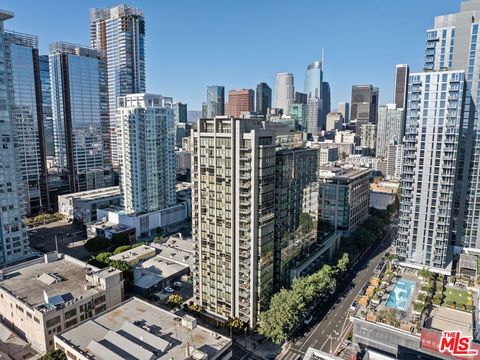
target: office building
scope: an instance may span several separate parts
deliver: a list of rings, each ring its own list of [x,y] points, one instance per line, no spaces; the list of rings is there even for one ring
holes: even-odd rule
[[[306,104],[302,103],[296,103],[289,105],[289,107],[288,112],[291,118],[295,120],[299,126],[299,130],[303,132],[306,132],[307,126],[307,113],[306,115],[307,108]]]
[[[175,194],[176,166],[174,152],[174,117],[171,98],[150,94],[131,94],[118,98],[117,108],[118,120],[117,118],[118,149],[120,172],[120,189],[122,196],[122,206],[128,212],[139,213],[152,212],[163,209],[175,204],[176,200]]]
[[[173,104],[174,120],[175,125],[182,123],[187,123],[187,104],[181,103],[182,102],[178,102]]]
[[[226,115],[229,116],[238,117],[244,112],[253,113],[255,104],[254,101],[254,91],[251,89],[238,89],[229,91],[228,100],[227,111]]]
[[[288,286],[291,280],[290,271],[305,257],[305,253],[315,245],[317,241],[318,197],[317,168],[317,159],[318,153],[316,149],[298,148],[277,151],[276,156],[275,201],[275,241],[274,252],[275,256],[274,265],[275,282],[278,290],[283,286]],[[300,227],[301,221],[308,216],[313,225],[307,229]]]
[[[211,330],[198,325],[196,319],[188,315],[180,317],[141,299],[134,297],[116,306],[105,313],[95,317],[60,335],[55,335],[55,348],[67,354],[67,358],[80,360],[101,359],[155,359],[160,360],[183,359],[194,359],[227,360],[232,358],[232,340]]]
[[[212,119],[201,119],[193,133],[192,174],[192,235],[197,247],[194,277],[194,301],[215,317],[225,321],[237,317],[255,327],[261,310],[265,309],[274,290],[273,277],[274,248],[275,136],[273,131],[265,129],[262,119],[245,117],[241,119],[217,117]]]
[[[126,5],[119,5],[111,8],[95,8],[90,10],[90,24],[91,46],[105,54],[108,97],[108,108],[110,137],[109,141],[112,163],[117,167],[116,134],[116,113],[117,97],[129,94],[142,93],[146,92],[145,77],[145,27],[144,14],[140,9]]]
[[[58,196],[58,212],[63,215],[64,219],[68,221],[72,221],[76,223],[88,223],[97,220],[97,209],[113,206],[119,206],[121,202],[121,194],[118,186],[104,188],[76,193],[67,194]]]
[[[329,142],[322,142],[314,145],[313,148],[317,149],[318,153],[318,164],[317,168],[319,169],[323,166],[331,162],[337,161],[339,159],[339,155],[341,147],[340,144],[333,143]]]
[[[68,170],[70,192],[76,192],[96,189],[113,185],[113,175],[109,161],[108,140],[108,109],[106,87],[105,64],[99,51],[73,44],[59,42],[50,45],[50,67],[52,98],[52,109],[54,125],[55,159],[57,167]]]
[[[360,136],[360,143],[364,150],[364,155],[375,156],[377,129],[376,124],[369,123],[361,125]]]
[[[307,133],[316,134],[320,131],[325,129],[325,124],[322,120],[323,102],[322,96],[323,84],[323,73],[321,61],[316,61],[308,65],[305,80],[305,92],[307,95]]]
[[[463,109],[466,95],[465,75],[463,71],[443,71],[410,74],[409,82],[406,131],[404,141],[404,152],[400,207],[400,219],[398,235],[396,241],[396,253],[400,260],[408,266],[426,267],[438,272],[449,272],[452,258],[452,249],[450,245],[453,230],[454,200],[462,184],[457,180],[459,166],[460,134],[465,122]]]
[[[53,162],[55,155],[54,141],[53,122],[52,107],[50,78],[49,61],[48,55],[39,55],[39,66],[41,90],[41,95],[43,119],[44,145],[47,164],[47,170],[49,164]]]
[[[0,275],[0,311],[2,315],[2,321],[28,341],[35,350],[45,352],[54,348],[54,336],[105,311],[118,304],[123,300],[124,292],[124,283],[122,271],[108,267],[103,269],[99,269],[91,265],[66,255],[55,253],[49,253],[42,257],[3,269]]]
[[[387,169],[386,174],[391,178],[396,180],[400,180],[403,168],[403,159],[404,145],[392,143],[388,145],[387,164]]]
[[[330,222],[337,230],[351,231],[368,217],[369,201],[369,179],[370,169],[350,168],[324,167],[319,169],[319,218]]]
[[[23,259],[31,254],[28,242],[26,227],[22,220],[25,214],[24,206],[22,196],[22,182],[20,172],[16,166],[17,162],[14,141],[15,127],[14,129],[13,115],[10,111],[10,93],[8,90],[11,86],[7,73],[11,71],[7,66],[6,61],[0,61],[0,102],[3,106],[0,112],[0,136],[3,140],[0,161],[0,190],[2,203],[0,209],[0,223],[1,227],[0,236],[0,264],[2,265]],[[5,59],[5,41],[4,22],[10,19],[14,16],[11,12],[0,10],[0,58]]]
[[[207,86],[207,97],[206,108],[203,117],[210,117],[221,116],[225,115],[225,91],[224,86],[218,86],[214,85],[212,86]]]
[[[352,88],[350,119],[352,120],[356,120],[357,124],[357,134],[360,134],[361,125],[368,123],[376,124],[378,116],[379,94],[379,89],[371,85],[354,85]]]
[[[344,119],[344,118],[341,112],[331,112],[327,114],[326,121],[326,126],[325,131],[341,130],[343,129]]]
[[[305,104],[306,106],[308,98],[306,93],[304,93],[296,91],[295,94],[295,98],[294,103],[297,104]]]
[[[286,115],[288,114],[288,106],[294,103],[295,99],[295,94],[294,79],[293,74],[289,73],[277,73],[276,77],[275,96],[275,101],[274,106],[275,108],[283,110],[283,114]]]
[[[406,109],[407,103],[408,82],[409,74],[409,66],[406,64],[400,64],[396,66],[395,82],[394,93],[394,102],[397,109]]]
[[[404,130],[404,118],[405,108],[397,108],[395,104],[386,104],[388,105],[378,107],[378,117],[376,141],[376,157],[386,158],[388,153],[388,146],[392,141],[397,144],[401,144],[403,142]]]
[[[6,31],[4,35],[5,55],[6,65],[9,70],[7,74],[11,93],[10,104],[11,118],[14,124],[15,135],[14,140],[17,168],[21,177],[23,199],[27,216],[35,215],[42,211],[49,209],[47,184],[47,175],[43,118],[39,55],[38,50],[38,40],[36,36]]]
[[[322,90],[321,94],[322,98],[322,121],[325,125],[327,114],[331,112],[331,97],[330,86],[328,82],[322,82]]]
[[[272,91],[268,84],[262,82],[257,85],[256,90],[256,106],[255,110],[257,114],[266,116],[268,114],[268,110],[272,107]],[[210,115],[209,115],[209,117],[213,117],[217,115]],[[223,114],[218,114],[219,116]]]
[[[345,120],[345,123],[349,123],[350,119],[350,104],[347,102],[339,102],[338,105],[338,112],[342,113],[343,116]]]

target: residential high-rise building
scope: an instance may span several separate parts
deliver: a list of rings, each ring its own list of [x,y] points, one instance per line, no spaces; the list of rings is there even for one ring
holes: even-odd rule
[[[326,126],[325,131],[342,130],[343,128],[344,120],[343,116],[341,112],[331,112],[327,114],[326,122]]]
[[[359,134],[362,125],[366,123],[376,123],[378,116],[379,94],[379,89],[371,85],[353,85],[352,90],[350,119],[357,121],[357,134]]]
[[[254,91],[251,89],[238,89],[229,91],[227,111],[226,115],[228,116],[239,117],[242,112],[254,112]]]
[[[397,108],[395,104],[387,104],[379,107],[378,112],[377,132],[376,139],[376,157],[386,158],[388,154],[388,149],[389,145],[393,140],[395,144],[400,144],[403,142],[404,130],[405,127],[404,122],[404,116],[405,110],[402,108]]]
[[[260,115],[267,115],[268,111],[272,106],[272,91],[268,84],[262,82],[257,85],[256,90],[256,113]]]
[[[56,165],[61,169],[67,169],[69,176],[70,192],[76,192],[96,189],[113,185],[113,177],[109,157],[108,137],[109,131],[108,111],[105,61],[97,50],[63,42],[58,42],[50,45],[50,68],[55,151]]]
[[[325,124],[322,120],[323,102],[322,96],[323,84],[323,73],[321,61],[316,61],[308,65],[305,80],[305,92],[307,95],[307,133],[317,134],[320,130],[325,129]]]
[[[295,98],[295,94],[294,79],[293,74],[289,73],[277,73],[276,77],[275,96],[275,102],[274,107],[278,109],[282,109],[284,115],[288,115],[288,106],[294,103]]]
[[[39,56],[38,51],[38,40],[36,36],[6,31],[4,35],[5,57],[7,67],[11,94],[10,103],[10,109],[15,132],[14,138],[17,167],[20,174],[23,186],[22,192],[27,216],[34,215],[49,209],[47,183],[47,176],[42,104],[42,99]]]
[[[339,230],[346,230],[351,231],[368,217],[369,201],[369,192],[370,188],[369,179],[370,170],[355,168],[346,169],[334,167],[319,168],[319,218],[328,221]]]
[[[45,153],[47,160],[47,168],[49,160],[53,160],[55,153],[54,143],[53,122],[52,108],[51,91],[50,76],[49,63],[49,59],[48,55],[40,55],[39,58],[40,78],[41,88],[42,110],[43,114],[44,141],[45,147]]]
[[[308,98],[306,93],[304,93],[296,91],[295,94],[295,98],[294,103],[297,104],[305,104],[306,106]]]
[[[274,249],[275,259],[275,283],[278,291],[281,287],[290,285],[291,278],[290,271],[302,257],[306,257],[305,253],[317,242],[317,229],[314,225],[318,223],[318,204],[317,159],[318,153],[317,149],[297,148],[277,151],[276,156],[275,203],[275,245]],[[300,224],[308,216],[312,223],[311,229],[304,229]]]
[[[117,127],[120,174],[120,189],[122,197],[122,206],[126,211],[135,213],[156,211],[174,205],[176,201],[176,161],[174,153],[174,145],[175,137],[173,104],[171,98],[150,94],[131,94],[118,98],[117,107]]]
[[[349,123],[350,119],[350,104],[347,102],[339,102],[338,105],[338,112],[342,113],[343,116],[345,120],[345,123]]]
[[[145,79],[145,27],[144,14],[140,9],[126,5],[120,5],[110,8],[95,8],[90,10],[90,24],[91,44],[93,48],[100,50],[105,54],[108,86],[108,107],[111,138],[110,143],[111,158],[113,165],[117,166],[116,138],[115,134],[116,126],[116,111],[117,97],[135,93],[142,93],[146,92]]]
[[[273,278],[274,246],[275,136],[273,132],[264,128],[263,119],[253,118],[244,118],[240,119],[221,117],[211,118],[201,118],[193,133],[192,174],[192,233],[196,248],[194,282],[194,301],[205,308],[206,312],[225,320],[236,317],[248,322],[252,328],[257,325],[259,311],[265,309],[274,290]]]
[[[202,106],[201,115],[202,117],[206,117],[208,111],[208,107],[207,102],[202,102]]]
[[[30,253],[26,227],[22,220],[25,214],[24,205],[22,199],[22,182],[20,173],[17,164],[14,139],[15,135],[15,130],[14,125],[15,121],[10,104],[10,79],[7,74],[12,71],[9,67],[8,62],[4,61],[6,56],[5,52],[6,42],[4,28],[4,22],[14,17],[12,13],[0,9],[0,60],[0,104],[0,136],[2,139],[0,162],[0,198],[1,202],[0,213],[0,264],[4,265],[27,257]]]
[[[453,228],[455,198],[462,185],[457,179],[459,168],[460,135],[465,121],[463,108],[466,96],[466,86],[464,71],[439,71],[410,74],[407,107],[407,118],[404,142],[404,151],[400,207],[400,219],[398,235],[396,241],[396,253],[402,262],[419,267],[427,267],[439,272],[450,271],[452,256],[452,248],[450,244]]]
[[[212,117],[225,115],[225,91],[224,86],[218,86],[215,85],[211,86],[207,86],[207,94],[206,111],[203,117]]]
[[[400,64],[396,66],[395,83],[394,98],[394,102],[397,109],[406,109],[407,103],[408,82],[409,72],[409,66],[406,64]]]
[[[183,123],[187,123],[187,104],[181,103],[182,102],[178,102],[173,104],[174,118],[175,125],[176,124]]]
[[[428,30],[427,33],[424,68],[429,71],[446,69],[454,71],[465,71],[465,76],[467,83],[467,94],[465,98],[463,128],[461,133],[462,137],[459,155],[459,176],[457,181],[464,186],[456,200],[460,208],[454,212],[458,215],[452,241],[458,246],[480,249],[480,198],[478,194],[480,187],[480,106],[478,102],[480,94],[480,57],[478,37],[478,30],[480,26],[480,1],[476,0],[462,1],[459,13],[435,17],[434,27]],[[469,130],[471,117],[475,120]]]
[[[388,153],[386,158],[387,160],[387,175],[396,180],[400,180],[403,168],[403,156],[404,146],[401,144],[396,144],[393,142],[388,145]]]
[[[364,150],[364,154],[370,156],[375,156],[376,145],[377,129],[376,124],[367,123],[362,125],[360,131],[360,143]]]

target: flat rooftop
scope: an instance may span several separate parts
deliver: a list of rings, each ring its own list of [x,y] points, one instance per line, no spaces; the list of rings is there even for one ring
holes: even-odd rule
[[[109,259],[112,260],[119,260],[129,262],[134,261],[137,259],[141,259],[148,255],[153,256],[154,256],[156,251],[155,248],[145,245],[141,245],[125,251],[115,255],[110,256]]]
[[[65,299],[72,299],[91,296],[99,292],[94,288],[89,287],[86,291],[83,285],[87,285],[86,275],[93,270],[98,272],[98,269],[81,262],[75,259],[71,261],[69,257],[65,256],[57,260],[46,263],[43,257],[38,259],[15,266],[3,270],[4,280],[0,282],[0,287],[11,293],[33,308],[37,308],[45,304],[44,291],[49,298],[60,296],[64,296]]]
[[[231,340],[205,328],[195,325],[190,331],[178,316],[174,314],[134,297],[100,315],[95,317],[60,335],[56,335],[56,338],[68,344],[75,349],[84,353],[93,359],[123,359],[127,358],[146,359],[154,358],[159,359],[186,359],[187,347],[190,346],[190,353],[197,351],[197,355],[206,354],[210,359],[231,346]]]
[[[471,313],[464,312],[459,310],[452,309],[447,307],[440,307],[433,309],[430,315],[431,319],[428,325],[428,329],[429,328],[441,331],[461,331],[463,336],[473,336],[473,317]]]
[[[165,243],[161,244],[156,243],[151,245],[156,248],[159,256],[188,266],[194,266],[194,242],[191,240],[186,240],[178,238],[170,237]]]
[[[359,176],[367,174],[370,172],[370,169],[354,167],[349,167],[319,166],[319,178],[344,179],[353,179]]]
[[[104,198],[115,196],[120,196],[120,189],[117,185],[113,187],[110,187],[80,192],[67,194],[63,195],[59,195],[59,198],[74,199],[81,200],[85,201],[100,200]]]

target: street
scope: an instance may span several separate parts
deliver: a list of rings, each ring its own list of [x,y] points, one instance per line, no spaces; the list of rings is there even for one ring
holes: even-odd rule
[[[394,221],[387,226],[383,237],[379,244],[362,258],[358,262],[351,271],[352,275],[345,280],[342,287],[338,290],[331,301],[321,310],[315,314],[317,318],[321,320],[308,331],[296,339],[292,340],[288,350],[279,355],[276,359],[283,360],[294,360],[301,359],[309,347],[313,347],[317,349],[330,353],[336,353],[348,335],[351,329],[351,324],[349,318],[351,314],[350,307],[361,290],[373,274],[376,267],[381,261],[388,250],[396,233],[397,225]]]

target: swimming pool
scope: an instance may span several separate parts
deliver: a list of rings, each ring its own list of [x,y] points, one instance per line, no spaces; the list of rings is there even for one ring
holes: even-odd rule
[[[386,307],[398,309],[403,311],[407,310],[411,298],[415,287],[415,282],[402,279],[399,279],[396,284],[389,296],[386,303]]]

